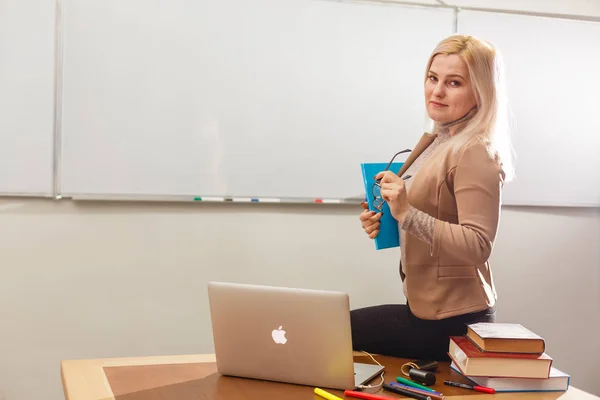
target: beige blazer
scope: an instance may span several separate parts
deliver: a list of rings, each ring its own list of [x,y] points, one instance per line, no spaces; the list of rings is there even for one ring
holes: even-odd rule
[[[483,310],[494,305],[497,297],[489,262],[498,227],[501,205],[501,194],[505,175],[500,166],[488,154],[484,144],[474,139],[457,152],[446,152],[438,156],[432,155],[413,177],[408,199],[410,205],[436,218],[432,246],[410,234],[406,234],[404,274],[400,265],[400,273],[406,287],[407,298],[412,312],[419,318],[434,320]],[[400,176],[437,136],[425,133],[408,158],[399,173]]]

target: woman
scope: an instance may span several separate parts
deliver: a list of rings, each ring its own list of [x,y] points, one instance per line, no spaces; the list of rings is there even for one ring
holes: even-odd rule
[[[440,43],[434,50],[427,64],[424,88],[427,114],[434,123],[433,134],[424,134],[397,175],[389,171],[379,173],[375,178],[381,180],[381,193],[399,227],[401,243],[400,272],[407,304],[373,306],[351,311],[353,343],[355,349],[379,354],[410,358],[448,360],[449,336],[466,334],[466,324],[477,322],[494,322],[496,294],[489,262],[499,222],[502,186],[511,176],[512,163],[508,134],[507,111],[501,79],[499,54],[490,44],[470,36],[453,35]],[[367,204],[363,204],[364,210],[360,216],[363,228],[371,239],[378,235],[380,213],[369,212]]]

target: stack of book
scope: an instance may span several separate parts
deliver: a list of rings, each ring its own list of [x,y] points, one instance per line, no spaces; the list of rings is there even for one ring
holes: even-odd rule
[[[493,388],[498,392],[556,391],[567,391],[570,381],[570,376],[552,366],[552,358],[546,353],[545,339],[519,324],[507,323],[478,323],[468,325],[468,330],[465,336],[450,336],[449,355],[452,360],[451,367],[476,385]]]

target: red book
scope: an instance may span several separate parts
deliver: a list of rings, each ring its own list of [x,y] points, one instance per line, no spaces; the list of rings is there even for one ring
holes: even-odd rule
[[[460,370],[464,375],[473,376],[501,377],[518,378],[549,378],[550,370],[552,363],[552,358],[545,353],[540,354],[516,353],[505,353],[483,352],[464,336],[450,336],[449,355]]]

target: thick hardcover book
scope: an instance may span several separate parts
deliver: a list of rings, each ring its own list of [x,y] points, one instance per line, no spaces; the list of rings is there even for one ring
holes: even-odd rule
[[[490,352],[522,353],[541,354],[545,352],[545,340],[535,333],[520,324],[512,323],[476,323],[468,325],[468,331],[466,336],[478,347],[483,351]]]
[[[464,376],[475,385],[494,388],[496,392],[546,392],[567,391],[570,385],[570,375],[555,368],[551,367],[549,378],[545,379],[517,378],[492,377]],[[461,373],[459,369],[453,361],[450,366],[456,372]]]
[[[464,375],[473,376],[501,377],[520,378],[548,378],[553,359],[545,353],[541,355],[522,353],[511,353],[483,352],[479,349],[468,339],[464,336],[450,336],[449,355],[454,362]]]

